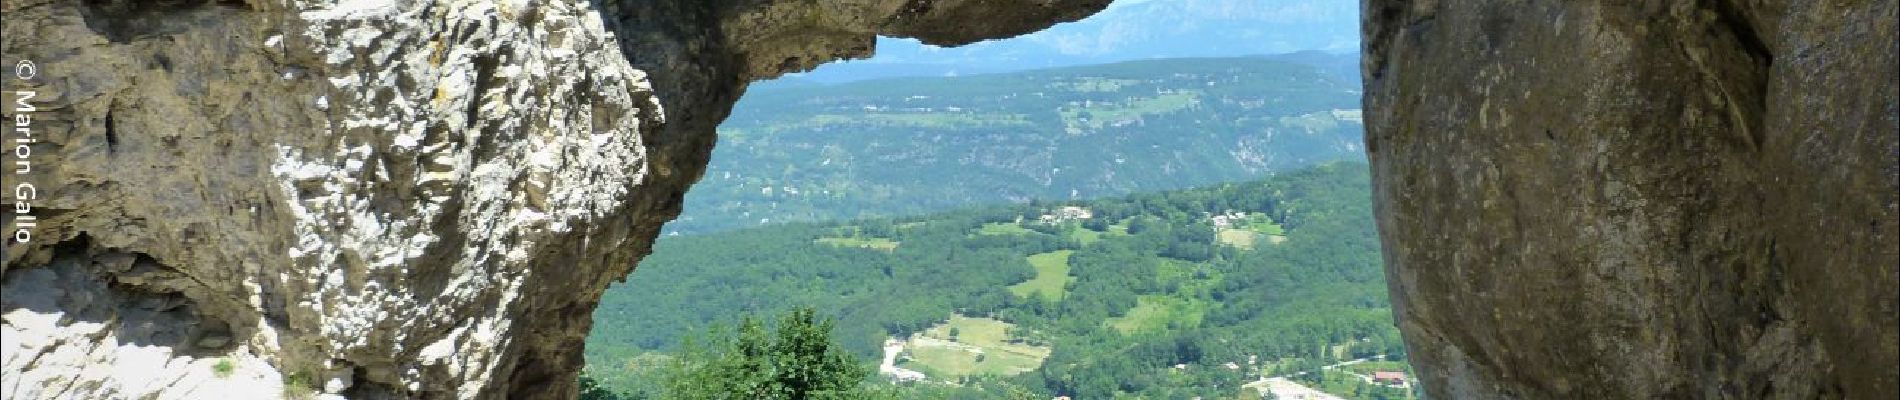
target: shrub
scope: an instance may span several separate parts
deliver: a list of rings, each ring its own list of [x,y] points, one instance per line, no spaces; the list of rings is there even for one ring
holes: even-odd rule
[[[307,374],[298,372],[287,375],[283,379],[282,394],[284,399],[297,400],[305,400],[314,398],[318,391],[315,386],[314,380]]]
[[[234,360],[227,358],[221,358],[211,366],[215,376],[219,378],[227,378],[234,374],[236,366]]]

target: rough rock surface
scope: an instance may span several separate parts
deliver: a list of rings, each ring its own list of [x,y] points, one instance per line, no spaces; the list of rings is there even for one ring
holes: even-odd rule
[[[1107,0],[664,0],[640,1],[4,0],[3,63],[35,62],[37,77],[6,82],[6,119],[30,118],[30,167],[7,162],[7,186],[35,184],[31,213],[4,210],[6,233],[28,216],[38,219],[29,242],[7,242],[0,310],[0,398],[265,398],[300,394],[360,398],[570,398],[594,301],[609,283],[626,275],[664,223],[678,214],[681,194],[702,172],[719,123],[748,82],[839,58],[869,55],[877,33],[948,45],[1019,34],[1099,11]]]
[[[1897,98],[1896,1],[1426,1],[1368,0],[1364,9],[1367,139],[1395,312],[1427,391],[1437,399],[1526,398],[1892,398],[1900,388],[1896,308],[1900,306],[1900,140]]]

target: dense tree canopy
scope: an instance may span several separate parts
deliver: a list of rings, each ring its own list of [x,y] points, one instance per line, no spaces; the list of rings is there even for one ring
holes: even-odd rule
[[[868,371],[851,356],[837,349],[830,337],[832,321],[819,319],[811,308],[800,308],[787,312],[770,332],[758,321],[749,317],[742,319],[734,332],[715,328],[700,338],[706,342],[689,342],[664,377],[663,398],[685,400],[755,399],[760,400],[857,399],[868,397],[862,382]]]

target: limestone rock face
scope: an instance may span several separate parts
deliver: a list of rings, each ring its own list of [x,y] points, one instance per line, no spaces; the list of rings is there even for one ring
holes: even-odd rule
[[[313,395],[358,398],[571,398],[591,311],[604,287],[630,272],[664,222],[678,215],[681,194],[703,171],[717,125],[749,82],[840,58],[869,56],[875,34],[909,36],[944,45],[1020,34],[1099,11],[1107,0],[660,0],[648,1],[4,0],[3,62],[10,67],[31,63],[29,78],[6,80],[5,117],[24,127],[8,131],[8,147],[30,135],[26,164],[6,162],[7,193],[26,183],[35,190],[17,199],[32,211],[4,210],[7,235],[27,222],[30,241],[7,241],[0,311],[0,398],[264,398]]]
[[[1897,308],[1900,304],[1900,118],[1895,1],[1367,1],[1364,6],[1367,142],[1395,312],[1428,393],[1445,399],[1544,398],[1891,398],[1900,388]]]

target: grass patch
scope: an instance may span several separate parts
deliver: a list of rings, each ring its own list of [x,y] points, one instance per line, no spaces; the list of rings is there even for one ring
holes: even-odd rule
[[[815,243],[829,245],[835,247],[860,248],[866,248],[887,251],[892,251],[898,247],[900,243],[886,238],[868,237],[827,237],[814,240]]]
[[[1256,222],[1245,224],[1243,228],[1262,234],[1272,236],[1285,236],[1284,228],[1280,225],[1273,222],[1269,219],[1262,217],[1265,222]]]
[[[1054,252],[1034,254],[1027,257],[1028,262],[1037,271],[1037,276],[1030,280],[1019,284],[1013,285],[1008,288],[1011,292],[1019,296],[1028,297],[1035,293],[1041,293],[1045,298],[1061,300],[1066,293],[1066,285],[1075,279],[1069,275],[1070,268],[1069,259],[1073,254],[1074,250],[1060,250]]]
[[[1222,229],[1217,234],[1217,239],[1221,244],[1238,248],[1244,250],[1252,250],[1262,234],[1253,230],[1245,229]]]
[[[1040,366],[1052,351],[1051,347],[1027,345],[1013,340],[1010,332],[1015,325],[989,318],[973,318],[954,314],[949,321],[931,328],[913,337],[907,349],[911,359],[904,367],[916,369],[934,378],[952,378],[979,375],[1009,376],[1032,370]],[[952,329],[959,331],[953,342],[949,333]]]
[[[1143,295],[1138,298],[1138,305],[1123,316],[1111,318],[1103,323],[1125,335],[1168,330],[1174,328],[1185,328],[1198,326],[1205,313],[1206,306],[1197,300],[1191,300],[1159,295]]]
[[[1175,92],[1148,98],[1136,98],[1123,103],[1100,103],[1085,107],[1076,106],[1062,107],[1059,111],[1068,130],[1076,130],[1085,127],[1091,129],[1099,129],[1110,124],[1131,119],[1145,115],[1155,115],[1173,112],[1188,108],[1193,104],[1198,96],[1197,92]]]
[[[1085,246],[1100,241],[1104,233],[1077,226],[1070,230],[1068,236]]]
[[[1017,223],[1004,222],[1002,223],[991,223],[985,224],[978,229],[977,233],[981,235],[1024,235],[1037,233],[1024,227]]]
[[[1235,221],[1234,228],[1250,230],[1265,235],[1273,235],[1284,236],[1285,232],[1283,227],[1266,214],[1257,213],[1250,213],[1244,218]]]
[[[221,358],[210,367],[217,378],[228,378],[234,374],[236,367],[235,361],[229,358]]]
[[[282,383],[282,398],[292,400],[305,400],[314,398],[318,393],[315,380],[310,374],[298,372],[289,374],[285,376]]]
[[[1223,229],[1216,234],[1220,243],[1246,250],[1250,250],[1264,239],[1267,243],[1276,244],[1286,241],[1284,228],[1264,213],[1252,213],[1245,218],[1235,221],[1235,227],[1228,229]]]

